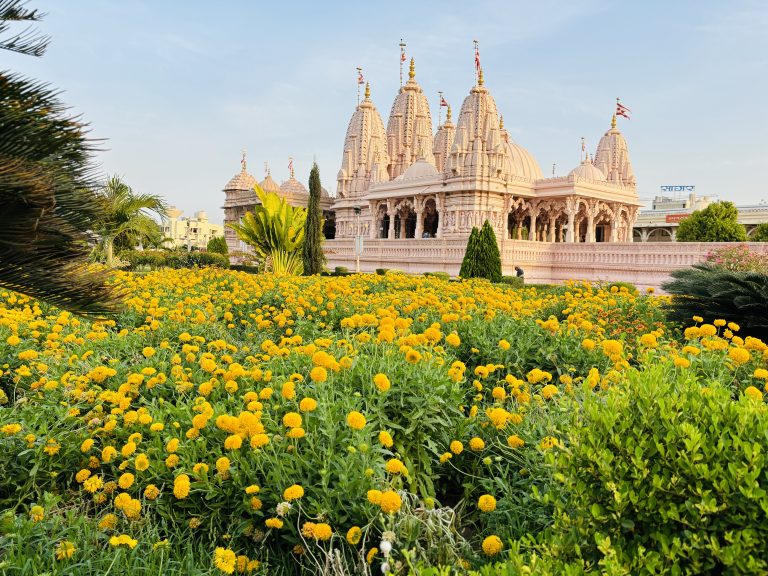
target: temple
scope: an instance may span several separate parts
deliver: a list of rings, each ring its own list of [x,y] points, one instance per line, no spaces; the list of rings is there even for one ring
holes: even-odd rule
[[[458,239],[468,237],[473,227],[490,221],[499,240],[506,239],[561,243],[632,242],[632,228],[640,205],[626,141],[616,125],[616,116],[599,142],[593,157],[585,153],[582,162],[565,176],[545,178],[536,159],[510,137],[497,110],[497,106],[484,81],[481,68],[454,124],[449,106],[446,118],[433,135],[429,102],[416,80],[415,63],[411,58],[408,79],[396,95],[386,127],[371,98],[370,85],[366,85],[364,98],[354,111],[346,133],[333,208],[336,221],[335,239],[363,236],[370,239]]]

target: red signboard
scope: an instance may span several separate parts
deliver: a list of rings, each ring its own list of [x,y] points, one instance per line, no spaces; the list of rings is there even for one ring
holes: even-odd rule
[[[691,215],[686,213],[687,214],[670,214],[666,215],[666,223],[678,223],[682,220],[686,218]]]

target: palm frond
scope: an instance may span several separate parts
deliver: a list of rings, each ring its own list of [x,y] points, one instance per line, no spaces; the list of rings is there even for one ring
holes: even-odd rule
[[[27,27],[20,32],[3,39],[2,36],[9,31],[11,22],[38,22],[46,15],[35,9],[31,10],[25,8],[26,0],[0,0],[0,49],[7,50],[38,57],[43,55],[50,41],[50,37],[41,34],[32,26]]]

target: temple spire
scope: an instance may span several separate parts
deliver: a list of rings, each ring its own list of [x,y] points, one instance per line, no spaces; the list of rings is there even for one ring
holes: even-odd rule
[[[616,116],[617,115],[613,114],[611,124],[611,128],[614,129],[616,128],[617,124]]]
[[[364,95],[365,99],[365,100],[369,100],[371,92],[370,91],[370,86],[369,82],[366,82],[365,93]]]
[[[500,130],[504,131],[504,122],[503,115],[500,115]]]
[[[247,167],[246,154],[247,156],[246,150],[242,150],[241,165],[243,173],[247,171]]]
[[[409,80],[415,80],[415,60],[412,56],[410,63],[409,74]]]
[[[447,107],[447,112],[446,123],[450,122],[451,120],[451,107],[449,104]]]
[[[478,72],[478,86],[483,86],[484,84],[483,70],[481,67]]]

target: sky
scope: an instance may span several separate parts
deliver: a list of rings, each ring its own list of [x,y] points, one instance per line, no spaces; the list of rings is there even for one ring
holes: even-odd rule
[[[261,181],[266,161],[278,183],[288,178],[288,158],[293,157],[296,177],[306,184],[313,159],[319,164],[323,186],[334,194],[347,125],[357,103],[357,66],[361,67],[385,124],[399,85],[399,43],[402,37],[408,58],[416,58],[416,79],[428,96],[436,130],[438,90],[452,106],[455,116],[474,82],[473,39],[479,42],[484,78],[513,139],[532,153],[546,174],[565,175],[579,163],[583,136],[591,153],[609,126],[617,96],[632,111],[630,120],[619,119],[619,128],[626,137],[641,199],[651,199],[663,185],[695,185],[697,194],[715,196],[742,205],[768,201],[765,173],[768,163],[768,2],[762,0],[614,0],[400,1],[374,2],[348,1],[146,0],[32,0],[27,6],[48,13],[39,28],[53,39],[42,59],[0,52],[0,69],[18,72],[56,86],[74,114],[81,114],[103,150],[96,158],[104,175],[118,174],[138,192],[160,194],[188,215],[203,209],[214,222],[223,222],[223,187],[240,169],[241,150],[247,150],[248,170]]]

